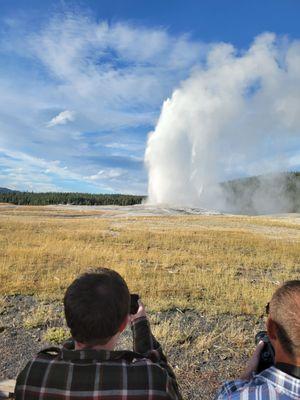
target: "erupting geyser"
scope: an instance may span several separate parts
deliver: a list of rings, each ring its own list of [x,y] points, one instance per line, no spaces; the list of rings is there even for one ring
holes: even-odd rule
[[[218,44],[212,47],[207,56],[206,62],[193,71],[190,77],[164,102],[160,116],[154,131],[150,133],[145,158],[149,173],[148,202],[154,204],[166,204],[180,206],[194,206],[219,209],[226,209],[222,188],[218,183],[234,177],[286,170],[300,165],[300,41],[289,41],[285,38],[278,39],[274,34],[266,33],[257,37],[248,51],[239,54],[231,44]]]

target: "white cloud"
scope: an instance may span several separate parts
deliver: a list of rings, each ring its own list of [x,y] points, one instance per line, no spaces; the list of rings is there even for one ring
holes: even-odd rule
[[[141,183],[133,176],[130,189],[128,185],[128,178],[130,175],[126,169],[118,168],[108,168],[100,170],[96,174],[85,175],[83,171],[79,172],[69,168],[58,160],[46,160],[39,157],[35,157],[20,151],[12,151],[4,148],[0,148],[0,186],[22,190],[45,191],[64,191],[68,190],[60,183],[65,181],[77,184],[85,184],[92,188],[97,192],[118,192],[138,194],[143,192]],[[58,185],[54,182],[60,182]]]
[[[155,116],[153,107],[159,108],[162,99],[172,88],[175,82],[186,76],[190,68],[200,61],[205,47],[203,44],[191,41],[187,36],[175,37],[170,35],[163,29],[136,27],[126,23],[109,24],[105,22],[97,22],[90,18],[72,14],[66,17],[58,17],[54,19],[38,34],[30,37],[30,46],[32,55],[38,58],[52,75],[60,81],[58,88],[60,93],[72,106],[76,111],[85,110],[85,117],[107,128],[138,126],[140,124],[153,123]]]
[[[14,173],[23,172],[24,174],[28,171],[37,171],[44,176],[47,174],[55,174],[61,179],[65,178],[66,179],[81,180],[82,176],[69,170],[68,166],[62,166],[60,161],[56,160],[46,160],[42,158],[33,156],[23,152],[5,149],[6,148],[0,148],[0,152],[1,162],[6,164],[6,168],[10,169]],[[28,172],[29,177],[30,173]]]
[[[98,173],[87,177],[88,180],[95,181],[102,181],[108,179],[110,180],[118,178],[119,178],[127,173],[125,171],[121,169],[111,168],[112,169],[101,170],[97,172]]]
[[[67,110],[60,112],[57,116],[53,117],[47,124],[47,127],[53,127],[57,125],[63,125],[67,123],[67,122],[71,122],[74,121],[75,117],[75,113],[72,111]]]
[[[203,59],[206,45],[192,40],[187,35],[175,36],[160,28],[147,28],[123,22],[109,24],[105,21],[99,22],[89,16],[73,13],[66,13],[57,15],[40,25],[39,30],[31,31],[31,26],[16,18],[13,24],[6,23],[5,37],[0,41],[2,66],[0,80],[0,147],[46,160],[60,160],[61,164],[82,177],[97,175],[96,171],[119,168],[118,159],[128,174],[127,185],[120,179],[114,178],[114,189],[145,193],[145,177],[141,162],[138,169],[126,168],[124,159],[142,160],[148,126],[155,123],[163,99],[171,93],[173,86],[188,75],[191,68]],[[14,65],[17,70],[5,66],[5,55],[11,59],[14,55],[18,58]],[[24,162],[25,171],[22,177],[25,181],[26,168],[32,162],[26,158]],[[35,174],[42,167],[44,172],[49,167],[35,166]],[[30,181],[33,173],[31,169],[26,182]],[[101,181],[108,183],[111,178],[107,177]],[[48,172],[48,179],[56,180]],[[3,166],[8,161],[4,159]]]
[[[71,13],[57,15],[41,25],[38,31],[30,32],[30,27],[18,22],[8,23],[5,35],[10,32],[0,43],[2,65],[0,81],[0,147],[25,155],[15,162],[14,176],[20,175],[19,184],[32,182],[37,189],[47,179],[50,185],[60,180],[59,187],[70,179],[76,181],[79,191],[82,182],[89,183],[99,190],[104,187],[110,190],[140,193],[145,193],[146,178],[139,160],[143,157],[144,145],[148,127],[156,124],[162,102],[191,72],[191,78],[178,89],[164,107],[177,119],[174,131],[174,141],[183,121],[188,120],[192,129],[199,121],[198,127],[209,132],[211,127],[205,116],[211,110],[221,108],[217,96],[213,96],[214,88],[223,87],[223,92],[231,93],[233,99],[237,98],[232,86],[232,78],[243,80],[244,63],[251,58],[251,51],[246,58],[237,56],[232,46],[220,44],[215,47],[194,41],[187,35],[174,36],[164,29],[143,27],[124,22],[115,23],[99,22],[89,16]],[[288,47],[285,60],[289,75],[283,92],[286,96],[279,96],[276,84],[284,74],[275,75],[271,54],[280,51],[270,45],[257,42],[253,50],[256,56],[258,66],[262,65],[265,76],[271,76],[264,82],[272,88],[254,104],[245,109],[241,100],[242,113],[235,119],[238,129],[247,133],[251,143],[252,132],[258,132],[256,123],[251,120],[251,113],[258,113],[262,129],[269,129],[273,126],[260,110],[266,110],[264,104],[270,104],[270,97],[277,96],[274,112],[290,131],[298,120],[300,114],[297,104],[293,99],[298,99],[299,44],[295,42]],[[238,157],[233,156],[230,163],[218,163],[218,171],[245,171],[244,164],[237,163]],[[181,149],[191,155],[200,148],[208,149],[210,138],[208,134],[191,149],[185,147],[185,140]],[[210,83],[216,75],[215,85],[208,88],[208,103],[197,82],[199,74]],[[181,93],[191,91],[194,102],[184,102]],[[169,141],[164,151],[166,163],[172,156]],[[200,103],[205,108],[203,118],[196,118]],[[117,176],[108,171],[122,169],[126,175]],[[5,64],[5,55],[11,60],[15,54],[18,62]],[[9,159],[4,157],[1,163],[3,169],[10,164]],[[224,140],[223,154],[232,152]],[[178,178],[169,171],[172,182],[179,182]],[[256,164],[254,158],[249,164],[254,172]],[[203,150],[203,161],[208,158],[208,151]],[[180,113],[176,114],[177,110],[176,97],[180,106]],[[240,141],[237,140],[235,149],[238,154]],[[232,137],[228,127],[225,133]],[[222,64],[222,73],[217,69]],[[197,170],[192,177],[198,177]],[[226,119],[226,106],[223,114]],[[21,166],[24,172],[17,171]],[[161,116],[159,124],[163,125]]]

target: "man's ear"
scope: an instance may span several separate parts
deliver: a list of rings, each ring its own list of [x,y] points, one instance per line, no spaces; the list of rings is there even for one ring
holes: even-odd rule
[[[276,324],[275,323],[270,316],[269,316],[266,323],[267,331],[267,333],[270,339],[273,340],[277,340]]]
[[[119,331],[119,333],[121,333],[125,330],[127,325],[129,321],[129,315],[127,315],[124,320],[120,326]]]

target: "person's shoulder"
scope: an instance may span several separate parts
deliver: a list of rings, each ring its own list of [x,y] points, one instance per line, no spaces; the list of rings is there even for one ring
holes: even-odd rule
[[[141,381],[149,382],[149,377],[152,384],[157,388],[155,389],[161,388],[160,389],[164,390],[167,384],[168,379],[168,375],[165,369],[161,365],[146,358],[140,358],[142,359],[137,359],[128,365],[128,378],[132,377],[135,382],[138,376]]]
[[[50,348],[45,348],[38,352],[34,358],[27,362],[27,363],[23,369],[18,375],[17,380],[17,384],[23,384],[34,376],[38,375],[40,376],[43,372],[43,371],[47,369],[49,363],[50,363],[57,359],[60,353],[60,348],[56,347],[48,347]]]
[[[45,365],[58,359],[61,353],[61,349],[57,347],[49,347],[43,349],[39,351],[33,359],[29,361],[27,365],[30,365],[31,367],[35,364]]]
[[[165,374],[165,369],[157,362],[147,357],[143,357],[143,358],[134,359],[129,365],[130,368],[137,369],[144,369],[153,373],[166,375]]]
[[[260,398],[261,394],[265,392],[265,396],[270,390],[270,385],[263,377],[259,375],[255,375],[250,381],[238,380],[225,382],[219,391],[217,396],[217,400],[223,400],[227,399],[236,400],[242,399],[251,400],[255,400]]]

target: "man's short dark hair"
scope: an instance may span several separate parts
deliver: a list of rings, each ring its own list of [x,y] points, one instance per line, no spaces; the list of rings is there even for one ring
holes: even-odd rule
[[[288,281],[278,288],[273,295],[270,304],[270,317],[275,322],[278,338],[284,350],[291,356],[296,357],[300,357],[300,280],[294,280],[292,281]]]
[[[129,312],[130,300],[130,294],[126,283],[122,277],[115,271],[105,268],[101,268],[96,272],[86,273],[76,279],[68,288],[64,297],[64,307],[67,324],[71,331],[72,336],[76,341],[93,346],[97,344],[106,344],[110,338],[116,334]]]

